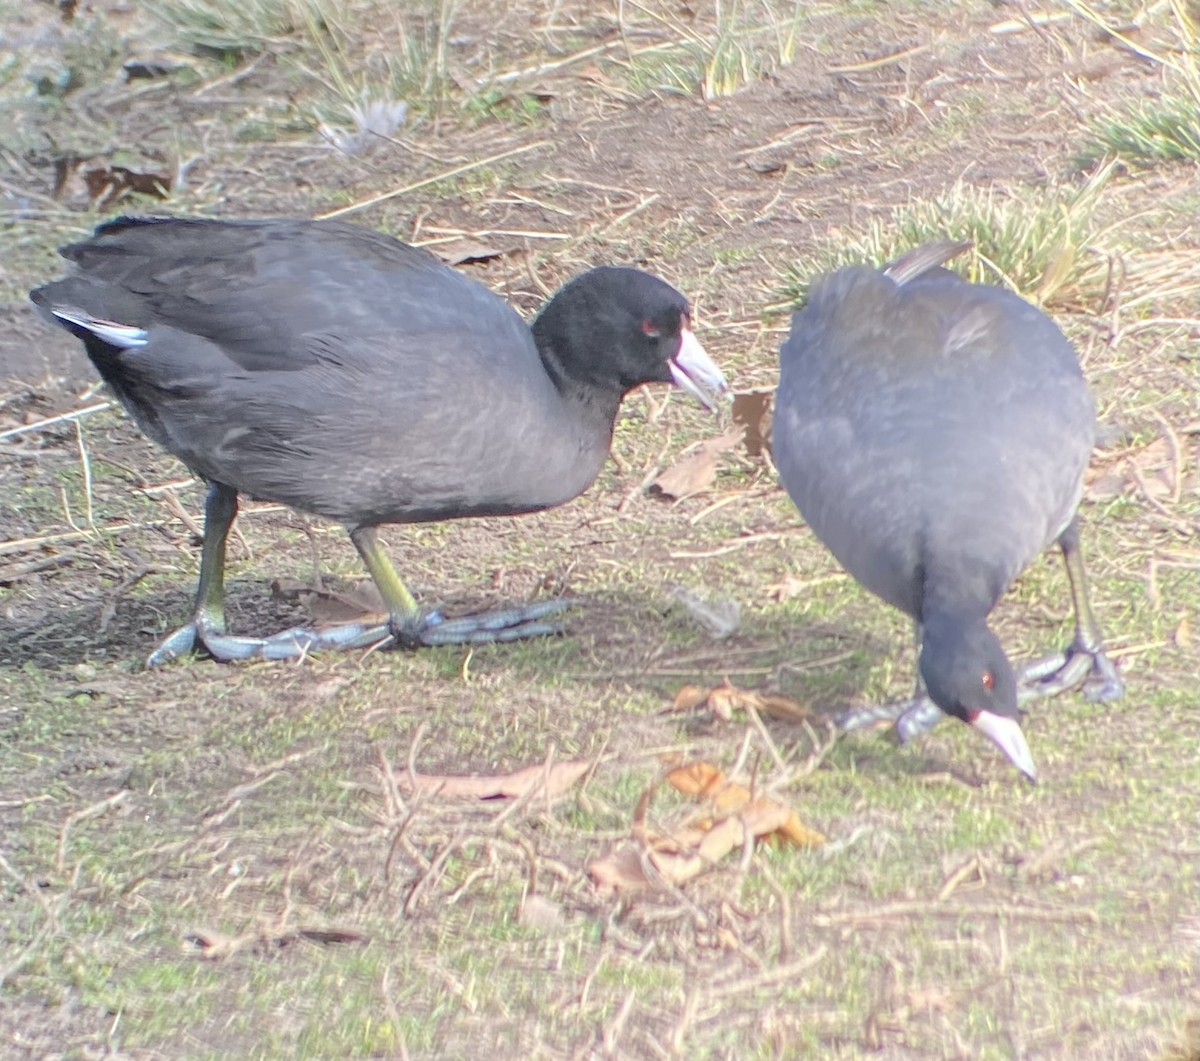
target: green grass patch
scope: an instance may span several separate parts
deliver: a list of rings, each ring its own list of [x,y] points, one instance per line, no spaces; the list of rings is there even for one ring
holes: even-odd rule
[[[805,303],[809,286],[817,276],[846,266],[867,264],[880,267],[920,244],[945,239],[972,241],[973,249],[953,262],[972,283],[999,283],[1042,305],[1072,306],[1091,301],[1102,291],[1108,268],[1102,245],[1110,230],[1101,229],[1095,221],[1096,208],[1112,167],[1106,167],[1080,186],[1067,185],[1002,193],[994,187],[981,188],[960,183],[939,200],[919,200],[895,209],[888,220],[874,219],[848,240],[844,235],[784,270],[771,303],[774,309],[799,307]]]
[[[670,5],[632,2],[625,5],[627,22],[622,26],[630,42],[620,66],[629,88],[637,94],[655,91],[699,96],[707,101],[731,95],[794,59],[806,22],[803,5],[785,0],[721,0],[713,6],[710,17],[686,18]],[[667,34],[671,38],[670,44],[638,45],[633,30],[649,26],[653,35]]]

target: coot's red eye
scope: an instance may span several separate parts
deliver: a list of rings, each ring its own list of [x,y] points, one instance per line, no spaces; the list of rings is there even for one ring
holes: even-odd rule
[[[994,672],[988,671],[982,675],[982,683],[985,689],[990,691],[994,690],[996,682]]]
[[[660,328],[651,320],[647,319],[642,322],[641,328],[644,334],[652,338],[658,338],[661,334]]]

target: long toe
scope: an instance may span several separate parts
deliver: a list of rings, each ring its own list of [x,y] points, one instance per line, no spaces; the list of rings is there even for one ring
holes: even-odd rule
[[[363,649],[388,643],[394,639],[389,624],[349,623],[319,628],[301,626],[292,628],[263,639],[223,637],[216,639],[206,638],[205,644],[215,657],[222,660],[263,659],[277,661],[295,660],[314,653]]]
[[[895,732],[900,743],[905,744],[932,731],[947,715],[928,697],[922,697],[914,702],[896,721]]]
[[[1023,702],[1034,699],[1046,698],[1081,689],[1088,701],[1109,702],[1121,699],[1124,694],[1124,684],[1115,667],[1102,650],[1093,651],[1074,645],[1068,652],[1026,665],[1019,674],[1019,699]]]
[[[902,720],[914,712],[931,709],[941,716],[941,712],[928,697],[920,697],[894,703],[855,708],[844,713],[834,721],[843,732],[847,732],[874,727],[882,723],[896,723],[898,727]],[[900,737],[902,742],[910,738],[901,733]],[[910,736],[916,736],[918,732],[914,730]],[[938,717],[928,728],[937,723]]]
[[[1114,664],[1102,651],[1093,655],[1093,664],[1092,671],[1084,686],[1084,698],[1090,702],[1115,702],[1123,699],[1125,692],[1125,685]]]
[[[148,657],[145,666],[149,669],[159,668],[196,651],[199,638],[199,630],[197,622],[193,621],[181,627],[166,637]]]
[[[417,634],[419,643],[427,646],[498,643],[533,637],[561,634],[564,628],[559,624],[544,621],[549,617],[560,613],[573,606],[573,601],[555,600],[445,620],[436,615],[426,616]]]

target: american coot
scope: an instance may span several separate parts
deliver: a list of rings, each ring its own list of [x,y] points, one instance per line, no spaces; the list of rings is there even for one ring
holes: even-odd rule
[[[1069,653],[1026,670],[1024,691],[1045,695],[1086,682],[1093,699],[1119,699],[1123,691],[1089,607],[1075,514],[1093,441],[1094,408],[1072,347],[1049,317],[1019,297],[999,288],[968,283],[940,265],[970,244],[937,243],[920,248],[882,271],[865,267],[846,268],[817,280],[781,351],[781,375],[774,426],[774,456],[787,491],[810,526],[859,583],[915,619],[919,656],[918,695],[912,702],[846,716],[846,728],[898,714],[902,738],[919,731],[941,716],[928,702],[984,732],[1031,781],[1036,770],[1018,720],[1019,681],[986,618],[1011,581],[1056,539],[1065,559],[1075,607],[1076,635]]]
[[[727,383],[691,332],[688,302],[668,284],[637,269],[600,266],[567,283],[529,326],[501,298],[417,248],[352,224],[283,220],[231,222],[172,218],[119,218],[60,252],[79,267],[74,275],[31,292],[33,302],[82,340],[94,365],[145,433],[209,483],[199,585],[193,618],[149,656],[149,666],[162,664],[202,644],[216,659],[294,658],[315,649],[361,647],[388,638],[409,646],[513,639],[557,630],[544,620],[564,605],[556,601],[447,621],[421,610],[377,542],[377,525],[527,513],[565,503],[592,484],[608,453],[622,395],[643,382],[672,382],[710,407]],[[275,501],[343,523],[387,605],[390,623],[319,630],[303,626],[263,639],[236,638],[225,631],[223,576],[226,538],[236,514],[238,493]]]

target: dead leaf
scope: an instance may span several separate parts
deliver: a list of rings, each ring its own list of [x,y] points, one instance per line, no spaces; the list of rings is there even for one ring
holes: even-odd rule
[[[754,457],[771,453],[771,438],[775,392],[774,387],[735,393],[733,397],[732,414],[733,423],[742,429],[745,448],[748,455]]]
[[[281,578],[273,580],[271,585],[272,595],[275,599],[300,604],[309,614],[315,624],[335,624],[373,619],[386,621],[387,609],[373,583],[364,582],[344,591],[322,588],[301,580]]]
[[[796,844],[804,846],[819,846],[825,843],[825,836],[806,827],[795,813],[777,802],[763,797],[753,799],[750,791],[743,786],[729,781],[721,771],[707,763],[697,762],[673,769],[667,776],[669,783],[682,793],[710,800],[718,814],[732,814],[739,811],[742,820],[757,838],[778,832]]]
[[[295,934],[299,938],[324,945],[332,945],[354,943],[365,943],[370,941],[370,937],[357,931],[340,929],[301,929]]]
[[[589,875],[600,895],[609,895],[620,892],[631,893],[646,890],[654,885],[646,872],[640,849],[631,843],[624,843],[604,857],[593,861],[588,868]]]
[[[89,196],[95,208],[102,208],[112,205],[131,194],[140,194],[163,200],[168,199],[173,180],[172,174],[135,171],[123,166],[110,165],[85,170],[82,176]]]
[[[427,792],[450,798],[485,800],[519,798],[537,789],[552,797],[562,794],[582,778],[591,766],[589,761],[568,761],[549,765],[536,765],[505,775],[420,775],[398,774],[396,779],[399,787],[408,791]]]
[[[255,943],[260,938],[256,932],[239,936],[231,936],[212,930],[199,930],[185,935],[184,941],[199,950],[202,957],[211,960],[222,960]]]
[[[694,711],[706,708],[722,721],[730,721],[736,712],[752,709],[763,715],[786,722],[799,723],[813,720],[816,716],[812,710],[794,699],[778,694],[766,694],[739,689],[726,682],[719,686],[708,689],[696,686],[686,686],[678,693],[672,706],[674,711]]]
[[[682,794],[700,798],[712,798],[725,784],[725,774],[717,768],[705,762],[698,761],[669,770],[666,781]]]
[[[1172,636],[1172,640],[1177,647],[1185,649],[1191,647],[1192,639],[1189,620],[1185,613],[1181,618]]]
[[[673,702],[672,710],[679,712],[689,712],[701,706],[707,701],[710,692],[708,688],[692,685],[686,685],[679,690]]]
[[[754,798],[746,787],[730,782],[719,768],[699,760],[670,770],[666,779],[676,790],[707,803],[698,819],[684,821],[665,834],[646,829],[645,819],[656,785],[641,796],[635,817],[633,837],[588,866],[588,873],[600,894],[633,893],[657,887],[663,882],[678,886],[707,871],[732,852],[744,848],[748,835],[755,839],[775,838],[805,846],[819,846],[826,841],[822,835],[805,827],[794,811],[777,800],[762,796]]]
[[[461,238],[441,243],[431,244],[428,248],[445,263],[452,266],[473,263],[480,263],[498,259],[514,250],[514,246],[502,247],[493,246],[468,238]]]
[[[369,942],[369,936],[353,930],[337,929],[291,929],[271,932],[261,931],[232,936],[212,930],[199,930],[191,932],[184,937],[185,942],[198,949],[204,959],[216,961],[224,959],[248,948],[263,950],[281,949],[300,939],[324,945]]]
[[[743,435],[742,429],[737,429],[709,439],[702,443],[693,451],[660,474],[651,485],[651,490],[665,497],[676,499],[692,495],[708,489],[715,482],[718,457],[739,443]]]

